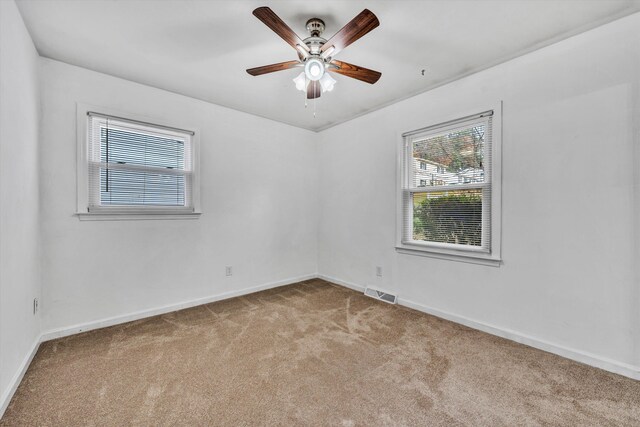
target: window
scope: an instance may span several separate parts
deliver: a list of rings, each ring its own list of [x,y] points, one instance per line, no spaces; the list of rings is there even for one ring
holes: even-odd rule
[[[421,161],[419,164],[420,164],[420,168],[421,170],[425,170],[427,169],[427,165],[426,162]]]
[[[496,122],[500,122],[496,109],[404,134],[401,154],[401,185],[399,197],[399,228],[398,251],[405,253],[414,253],[452,259],[464,259],[487,264],[496,264],[500,259],[499,225],[500,211],[500,132],[496,130]],[[414,167],[418,157],[437,166],[437,175],[427,182]]]
[[[195,170],[194,132],[97,113],[88,111],[85,116],[86,128],[82,164],[79,163],[79,177],[86,176],[86,191],[82,195],[79,181],[79,215],[117,216],[128,215],[138,218],[142,215],[165,216],[182,216],[196,213],[197,192]]]

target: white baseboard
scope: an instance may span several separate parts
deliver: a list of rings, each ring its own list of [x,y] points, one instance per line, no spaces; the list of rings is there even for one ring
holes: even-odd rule
[[[640,366],[635,366],[583,351],[570,348],[512,330],[480,322],[466,317],[436,309],[398,296],[398,304],[478,330],[551,353],[582,363],[640,381]],[[318,277],[327,281],[358,291],[364,291],[365,287],[332,277],[319,274]]]
[[[41,342],[39,335],[34,341],[29,352],[28,352],[20,365],[18,370],[11,380],[6,390],[4,390],[0,399],[0,419],[2,418],[14,394],[22,380],[38,349]]]
[[[507,329],[480,322],[458,315],[442,311],[425,305],[401,298],[397,299],[399,304],[423,312],[494,335],[501,337],[551,353],[582,363],[611,372],[625,376],[636,380],[640,380],[640,367],[628,364],[590,353],[579,350],[573,349],[538,338],[512,330]]]
[[[358,285],[338,279],[334,277],[319,274],[318,273],[317,278],[336,284],[349,288],[356,291],[363,292],[364,292],[366,286],[362,286]]]
[[[253,287],[236,290],[215,295],[164,306],[98,320],[61,328],[55,329],[42,333],[41,338],[41,342],[72,335],[79,333],[111,326],[162,314],[235,297],[249,294],[264,290],[270,289],[312,279],[317,278],[318,274],[312,274],[268,283]]]

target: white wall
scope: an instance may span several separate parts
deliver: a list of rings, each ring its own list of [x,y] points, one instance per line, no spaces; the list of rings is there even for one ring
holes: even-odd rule
[[[43,110],[41,152],[43,253],[43,332],[130,314],[137,312],[315,274],[317,270],[317,174],[315,165],[317,153],[314,133],[171,93],[47,59],[41,59],[41,78]],[[201,202],[203,214],[199,220],[80,221],[74,215],[76,207],[76,102],[95,105],[146,117],[157,123],[169,123],[200,130]],[[234,267],[233,277],[225,277],[226,265]]]
[[[478,324],[490,325],[515,337],[526,337],[617,364],[640,366],[638,251],[638,155],[640,112],[640,14],[636,14],[404,101],[322,132],[319,140],[320,176],[319,273],[358,286],[371,285],[397,291],[402,301]],[[503,208],[502,245],[503,265],[498,268],[395,253],[397,143],[402,133],[450,119],[477,108],[483,108],[503,99]],[[375,277],[375,265],[383,268],[383,278]]]
[[[38,125],[39,115],[38,80],[38,56],[14,1],[0,1],[0,238],[0,414],[13,385],[20,374],[40,333],[39,316],[32,313],[33,298],[38,297],[40,293],[38,160]]]

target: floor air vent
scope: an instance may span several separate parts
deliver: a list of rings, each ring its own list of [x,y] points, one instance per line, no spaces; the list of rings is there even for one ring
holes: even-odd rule
[[[392,304],[396,304],[397,300],[397,296],[392,294],[366,287],[364,294],[373,298]]]

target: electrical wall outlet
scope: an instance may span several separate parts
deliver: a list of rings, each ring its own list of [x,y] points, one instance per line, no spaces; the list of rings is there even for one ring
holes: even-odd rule
[[[382,268],[379,266],[377,266],[376,269],[376,276],[381,277],[382,277]]]
[[[233,273],[232,266],[226,266],[225,268],[225,272],[226,276],[232,276]]]
[[[33,312],[34,316],[38,311],[39,307],[39,302],[38,298],[34,298],[33,301]]]

